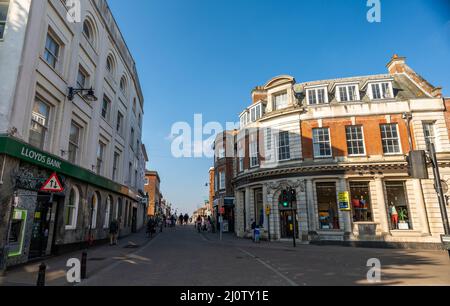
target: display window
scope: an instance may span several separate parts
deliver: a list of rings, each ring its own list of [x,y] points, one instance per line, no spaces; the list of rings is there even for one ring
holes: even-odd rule
[[[373,217],[371,204],[369,182],[350,182],[350,191],[351,203],[353,218],[353,222],[373,222]]]
[[[337,199],[336,187],[336,183],[332,182],[328,182],[326,183],[317,183],[316,186],[318,208],[319,220],[319,225],[320,229],[327,230],[333,230],[340,229],[338,210]]]
[[[390,225],[391,230],[408,230],[412,229],[411,215],[407,200],[405,182],[401,181],[385,181],[386,195],[386,201],[388,208],[388,213]]]

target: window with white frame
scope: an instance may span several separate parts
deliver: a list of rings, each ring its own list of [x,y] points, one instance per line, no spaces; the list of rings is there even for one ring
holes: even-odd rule
[[[278,160],[283,161],[288,160],[291,158],[290,151],[290,145],[289,132],[287,131],[280,131],[278,135]]]
[[[311,105],[325,104],[328,103],[327,90],[326,88],[318,88],[314,89],[308,89],[307,92],[307,96],[308,104]]]
[[[252,134],[251,136],[250,134],[250,143],[249,147],[250,161],[250,167],[256,167],[259,165],[259,161],[258,142],[258,138],[256,134]]]
[[[328,128],[316,128],[314,129],[313,130],[313,141],[314,157],[316,158],[331,157],[332,155],[330,133]]]
[[[65,228],[68,229],[76,229],[77,221],[78,210],[80,199],[80,193],[77,187],[73,186],[70,192],[69,199],[66,206],[65,213]]]
[[[285,92],[283,93],[274,95],[273,98],[273,109],[274,111],[286,108],[288,107],[288,96],[287,92]]]
[[[109,226],[112,220],[112,215],[111,211],[112,207],[112,197],[110,196],[107,197],[106,208],[105,212],[104,227],[105,229],[109,228]]]
[[[357,125],[353,126],[347,126],[346,129],[346,134],[348,153],[349,156],[361,156],[365,155],[365,149],[363,131],[362,126],[358,126]]]
[[[435,126],[435,122],[423,122],[422,125],[423,125],[423,129],[426,147],[427,150],[430,150],[430,145],[433,144],[436,146]]]
[[[245,159],[244,153],[245,155],[244,150],[242,143],[241,144],[240,142],[238,151],[239,165],[239,172],[243,172],[244,170],[244,157]]]
[[[111,104],[111,100],[108,96],[104,95],[103,98],[101,114],[103,118],[107,121],[109,120],[110,114]]]
[[[80,143],[81,133],[82,129],[81,128],[78,124],[73,121],[72,121],[70,129],[69,139],[68,156],[68,161],[75,164],[79,161]]]
[[[344,86],[337,86],[337,91],[336,95],[338,99],[339,102],[356,101],[360,100],[359,95],[358,89],[357,85],[346,85]]]
[[[80,66],[78,71],[77,78],[77,84],[78,88],[84,88],[82,89],[89,87],[88,80],[89,76],[87,72]]]
[[[219,174],[219,188],[220,190],[224,190],[226,188],[225,177],[225,173],[224,171],[220,171]]]
[[[119,164],[120,158],[120,154],[118,152],[114,152],[113,163],[113,167],[112,176],[113,180],[117,180],[118,178]]]
[[[47,103],[43,102],[40,98],[36,97],[32,112],[32,116],[30,129],[29,134],[29,143],[32,145],[41,149],[44,149],[45,144],[48,137],[49,131],[49,124],[51,108]]]
[[[272,134],[272,129],[269,127],[265,129],[266,133],[266,147],[267,151],[271,151],[272,149],[272,141],[273,143]]]
[[[5,30],[8,12],[9,4],[10,0],[0,0],[0,39],[3,39]]]
[[[58,64],[60,53],[61,46],[60,44],[53,35],[49,33],[47,33],[47,34],[44,53],[44,58],[47,63],[53,68],[56,69]]]
[[[374,83],[370,84],[370,88],[371,98],[373,100],[388,99],[393,98],[392,85],[390,82],[382,82],[378,83]]]
[[[381,134],[383,150],[384,154],[388,155],[391,154],[399,154],[401,153],[401,149],[398,129],[398,125],[396,124],[383,124],[380,126],[381,132]]]
[[[261,118],[262,117],[261,108],[261,104],[258,104],[250,109],[250,112],[251,122],[255,122]]]
[[[240,127],[241,129],[246,126],[248,122],[247,120],[248,116],[247,111],[246,113],[242,114],[240,118]]]
[[[99,142],[98,144],[97,153],[96,172],[97,174],[101,175],[103,170],[104,154],[106,145],[102,142]]]

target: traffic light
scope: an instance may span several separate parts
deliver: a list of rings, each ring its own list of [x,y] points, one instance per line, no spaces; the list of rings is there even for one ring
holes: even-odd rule
[[[289,198],[289,194],[287,190],[283,190],[281,194],[280,203],[281,206],[285,208],[289,207],[290,203]]]

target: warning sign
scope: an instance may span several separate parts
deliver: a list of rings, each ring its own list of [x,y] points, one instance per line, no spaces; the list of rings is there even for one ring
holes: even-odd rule
[[[45,192],[56,193],[64,191],[64,189],[56,173],[53,173],[50,177],[44,184],[40,190],[41,192]]]

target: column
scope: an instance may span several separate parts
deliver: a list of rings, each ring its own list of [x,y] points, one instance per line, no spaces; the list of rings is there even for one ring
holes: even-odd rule
[[[314,197],[313,184],[312,179],[307,179],[306,182],[306,197],[307,201],[308,217],[308,232],[314,231],[318,230],[317,223],[318,216],[316,215],[314,201]]]
[[[342,227],[345,233],[352,233],[351,215],[351,211],[340,211],[339,209],[340,222],[343,226]],[[348,191],[347,188],[346,179],[341,177],[339,181],[338,192],[344,192]],[[339,207],[339,202],[338,205]]]
[[[245,202],[245,212],[246,228],[244,228],[244,232],[245,232],[250,229],[251,229],[251,218],[252,220],[250,209],[250,195],[251,189],[248,187],[246,187],[245,192],[245,199],[244,204]]]
[[[419,218],[421,226],[421,232],[426,235],[430,235],[430,229],[427,214],[424,198],[422,186],[420,179],[413,179],[414,193],[415,198],[416,202],[416,209],[419,216]]]
[[[376,176],[375,179],[376,190],[377,200],[377,206],[379,213],[380,222],[381,230],[384,233],[388,233],[390,232],[389,227],[387,209],[385,199],[383,181],[381,176]],[[375,208],[374,206],[373,209]]]

